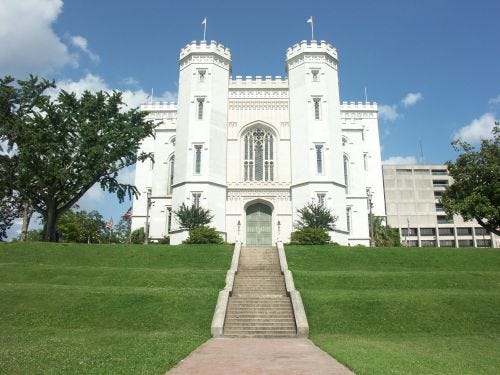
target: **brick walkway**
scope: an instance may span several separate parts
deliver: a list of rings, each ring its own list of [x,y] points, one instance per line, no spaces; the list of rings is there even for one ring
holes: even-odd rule
[[[220,375],[231,374],[245,375],[254,374],[268,374],[272,375],[281,374],[293,375],[300,374],[345,375],[353,373],[307,339],[291,338],[275,338],[271,339],[255,338],[214,338],[203,344],[175,367],[167,375],[214,374]]]

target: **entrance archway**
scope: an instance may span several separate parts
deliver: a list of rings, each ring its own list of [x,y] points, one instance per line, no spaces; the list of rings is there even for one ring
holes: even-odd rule
[[[272,245],[272,208],[260,202],[248,206],[246,210],[246,245]]]

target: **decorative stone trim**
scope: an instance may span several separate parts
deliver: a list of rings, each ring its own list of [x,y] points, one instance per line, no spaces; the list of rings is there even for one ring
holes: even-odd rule
[[[308,323],[300,293],[300,292],[296,290],[294,285],[292,273],[288,269],[286,257],[283,244],[280,240],[277,243],[278,254],[280,262],[281,270],[284,276],[286,289],[289,296],[291,300],[297,329],[297,337],[307,337],[309,332],[309,328]]]
[[[213,337],[221,337],[223,334],[224,321],[225,319],[229,296],[231,295],[233,289],[235,273],[237,272],[239,261],[241,249],[241,242],[236,242],[234,248],[232,260],[230,268],[227,272],[226,277],[226,284],[224,289],[219,292],[219,294],[214,314],[211,326],[211,333]]]

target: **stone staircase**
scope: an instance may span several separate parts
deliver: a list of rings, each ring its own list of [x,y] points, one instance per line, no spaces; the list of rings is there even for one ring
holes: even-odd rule
[[[229,298],[223,333],[224,337],[295,337],[297,333],[291,301],[286,292],[284,278],[281,271],[277,249],[273,247],[242,247],[240,256],[238,270],[236,275],[232,294]]]

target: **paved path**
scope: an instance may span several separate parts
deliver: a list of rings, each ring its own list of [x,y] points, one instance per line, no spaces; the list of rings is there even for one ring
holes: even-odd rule
[[[307,339],[291,338],[277,338],[273,339],[253,338],[212,338],[198,348],[171,370],[167,375],[214,374],[220,375],[229,374],[247,375],[254,374],[281,374],[294,375],[299,374],[344,375],[355,374],[342,365]]]

